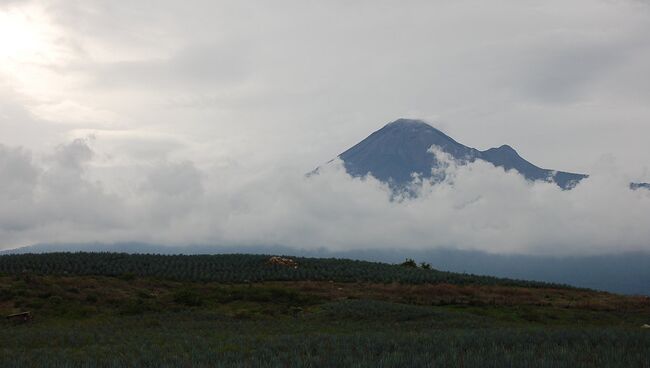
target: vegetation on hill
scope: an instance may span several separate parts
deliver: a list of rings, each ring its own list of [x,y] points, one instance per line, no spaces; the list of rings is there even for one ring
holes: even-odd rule
[[[292,258],[238,255],[226,256],[167,256],[80,253],[13,256],[0,256],[0,314],[5,315],[29,311],[34,319],[27,323],[10,320],[0,321],[0,367],[114,367],[118,366],[171,367],[183,366],[202,367],[342,367],[419,367],[442,366],[487,367],[547,366],[558,367],[602,366],[613,367],[650,366],[650,330],[640,329],[650,315],[650,298],[625,296],[558,286],[447,273],[415,267],[343,260]]]
[[[545,283],[447,272],[430,269],[429,265],[418,268],[414,260],[409,260],[400,266],[381,263],[343,259],[303,258],[292,258],[299,266],[291,267],[269,262],[269,256],[261,255],[232,254],[222,255],[167,255],[108,253],[81,253],[20,254],[0,256],[0,274],[19,274],[24,272],[42,275],[87,275],[152,277],[183,281],[210,281],[230,283],[273,281],[301,281],[305,280],[318,281],[389,283],[396,282],[407,284],[442,283],[461,285],[473,284],[486,285],[502,285],[528,287],[568,287]]]

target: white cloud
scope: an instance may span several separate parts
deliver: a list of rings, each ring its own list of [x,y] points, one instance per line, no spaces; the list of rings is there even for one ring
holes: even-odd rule
[[[0,74],[8,80],[8,94],[22,93],[21,106],[47,123],[70,122],[59,130],[107,128],[181,136],[193,145],[214,147],[261,166],[291,159],[306,170],[336,155],[384,123],[403,116],[435,120],[436,125],[463,143],[483,149],[504,144],[514,145],[529,160],[541,166],[583,172],[604,147],[611,147],[626,172],[638,172],[650,159],[644,139],[650,133],[648,99],[650,8],[646,2],[588,0],[543,2],[508,0],[493,4],[477,1],[413,1],[402,5],[388,1],[352,3],[337,1],[318,4],[288,1],[277,4],[198,1],[189,6],[172,1],[135,1],[128,5],[98,1],[49,0],[36,2],[11,2],[10,11],[34,18],[40,29],[48,29],[47,46],[38,50],[39,62],[1,63]],[[19,132],[30,132],[29,124],[0,122],[0,134],[5,144],[39,146]],[[212,152],[201,149],[188,159],[203,161],[212,158]]]
[[[129,178],[119,186],[97,180],[93,162],[103,155],[91,151],[85,141],[77,140],[59,148],[42,163],[35,162],[25,150],[5,147],[0,152],[0,176],[14,178],[14,182],[4,183],[11,195],[3,198],[0,233],[6,247],[33,242],[144,241],[166,244],[283,245],[301,248],[323,247],[331,249],[404,248],[422,249],[448,247],[503,253],[549,254],[591,254],[627,250],[649,250],[647,240],[650,236],[647,214],[650,209],[650,192],[629,190],[627,181],[612,169],[613,162],[606,162],[572,191],[563,191],[552,183],[529,183],[515,172],[507,172],[481,161],[459,166],[448,160],[445,182],[435,185],[424,183],[417,198],[390,201],[390,190],[372,177],[359,179],[348,176],[339,161],[324,167],[319,174],[307,178],[294,168],[269,167],[263,172],[253,173],[237,166],[204,170],[187,161],[155,161],[132,168],[115,166],[111,176]]]
[[[357,247],[384,246],[451,246],[503,251],[572,253],[647,247],[647,192],[626,190],[627,180],[648,180],[650,122],[650,8],[647,2],[586,0],[566,1],[412,1],[246,2],[196,1],[190,6],[181,2],[140,0],[128,3],[87,0],[45,0],[41,1],[0,1],[0,16],[29,43],[0,48],[0,190],[0,242],[9,246],[41,241],[145,240],[168,243],[276,243],[297,246]],[[428,119],[458,141],[480,149],[510,144],[526,159],[542,167],[593,175],[571,193],[546,184],[529,185],[517,176],[478,164],[450,169],[456,184],[427,188],[419,199],[390,203],[388,190],[374,180],[351,179],[338,169],[308,180],[301,175],[340,153],[382,125],[401,116]],[[605,171],[591,165],[608,152],[619,160]]]

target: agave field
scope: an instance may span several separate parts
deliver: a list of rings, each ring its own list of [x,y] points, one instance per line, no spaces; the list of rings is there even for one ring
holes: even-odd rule
[[[289,267],[268,263],[270,256],[260,255],[232,254],[224,255],[156,255],[113,253],[48,253],[40,254],[6,255],[0,257],[0,274],[9,274],[32,273],[43,275],[98,275],[111,276],[130,275],[144,277],[153,277],[183,281],[209,281],[231,283],[273,281],[294,281],[311,280],[315,281],[366,282],[388,283],[395,282],[410,284],[435,283],[497,285],[505,285],[529,287],[546,287],[551,285],[546,283],[503,279],[492,277],[462,274],[373,262],[339,259],[293,258],[299,267]]]
[[[442,272],[414,267],[345,260],[292,258],[291,262],[274,264],[268,256],[246,255],[189,256],[63,253],[34,255],[0,256],[0,314],[30,312],[32,320],[22,323],[4,319],[0,324],[0,367],[387,367],[650,367],[650,331],[640,327],[650,319],[650,299],[639,296],[624,296],[547,284]]]

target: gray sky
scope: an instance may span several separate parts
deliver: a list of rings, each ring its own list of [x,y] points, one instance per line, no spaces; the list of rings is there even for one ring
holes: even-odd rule
[[[42,241],[147,240],[169,243],[274,242],[308,246],[369,244],[376,239],[370,233],[406,210],[401,206],[382,219],[376,214],[387,206],[382,188],[361,190],[383,203],[354,199],[358,183],[332,174],[340,183],[315,190],[312,183],[295,190],[330,195],[328,202],[304,196],[298,209],[286,178],[295,178],[330,159],[386,123],[401,117],[425,119],[464,144],[482,149],[509,143],[525,158],[542,167],[587,173],[614,172],[621,181],[650,181],[650,36],[650,2],[637,0],[508,1],[192,1],[44,1],[0,0],[0,167],[3,208],[0,219],[0,248]],[[594,242],[595,235],[580,234],[554,240],[533,230],[536,216],[527,225],[503,227],[476,218],[478,229],[495,229],[492,241],[511,245],[490,251],[549,252],[575,241]],[[472,248],[486,232],[464,230],[466,237],[453,232],[432,241],[428,221],[411,230],[413,246],[449,245]],[[336,212],[368,216],[367,232],[331,240]],[[643,220],[626,218],[607,234],[624,234],[626,248],[643,248]],[[595,225],[612,221],[597,209],[588,207]],[[528,201],[541,190],[520,183]],[[627,211],[647,219],[645,203]],[[293,225],[296,217],[314,216],[313,224]],[[331,202],[344,199],[358,207],[336,208]],[[578,199],[571,213],[578,217],[586,210]],[[409,230],[408,224],[392,229],[399,235]],[[599,193],[606,198],[612,193],[604,183]],[[537,213],[534,205],[512,211]],[[649,201],[641,193],[628,202]],[[504,234],[515,227],[521,232],[516,237]],[[457,219],[473,219],[468,213],[459,212]],[[559,246],[540,249],[550,241]],[[125,221],[124,210],[134,216]],[[494,202],[502,192],[495,189]]]

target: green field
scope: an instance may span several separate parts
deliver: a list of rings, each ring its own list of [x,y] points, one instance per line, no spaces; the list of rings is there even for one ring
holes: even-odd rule
[[[81,253],[57,253],[10,255],[0,256],[0,274],[19,274],[24,272],[45,275],[85,275],[157,277],[170,280],[233,283],[267,281],[293,281],[310,280],[314,281],[369,282],[397,282],[409,284],[435,283],[501,285],[536,287],[553,286],[547,283],[501,279],[492,277],[462,274],[423,269],[416,267],[403,267],[381,263],[343,259],[291,258],[299,264],[297,268],[268,264],[269,256],[238,254],[216,255],[158,255],[111,253]]]
[[[617,295],[556,285],[448,273],[418,268],[346,260],[293,258],[298,268],[268,264],[268,256],[239,255],[217,256],[167,256],[111,254],[59,254],[0,256],[0,312],[5,315],[29,310],[34,318],[29,324],[3,320],[0,335],[0,367],[52,366],[57,367],[212,367],[217,366],[270,367],[441,367],[451,366],[476,367],[650,367],[650,331],[639,326],[650,322],[650,298]]]

